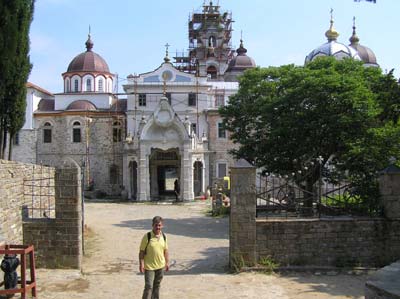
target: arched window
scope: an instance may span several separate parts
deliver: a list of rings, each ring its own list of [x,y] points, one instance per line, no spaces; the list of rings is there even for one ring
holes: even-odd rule
[[[92,90],[91,87],[91,79],[87,79],[86,82],[86,91],[89,92]]]
[[[113,123],[113,142],[121,142],[122,140],[122,133],[121,122],[117,121]]]
[[[68,79],[66,79],[65,84],[65,92],[68,92],[66,93],[70,92],[70,80]]]
[[[212,79],[216,79],[217,77],[217,70],[215,66],[209,66],[207,69],[207,75]]]
[[[52,127],[51,123],[47,122],[43,125],[43,143],[51,143],[52,141]]]
[[[74,81],[74,92],[78,92],[79,90],[79,82],[76,78]]]
[[[99,79],[98,84],[98,90],[99,92],[103,92],[103,79]]]
[[[81,125],[79,121],[75,121],[73,124],[72,136],[72,140],[74,143],[78,143],[81,142]]]

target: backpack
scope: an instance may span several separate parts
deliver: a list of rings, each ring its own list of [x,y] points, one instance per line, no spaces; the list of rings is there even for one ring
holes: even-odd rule
[[[151,239],[151,232],[148,232],[147,235],[147,243],[144,251],[145,255],[147,251],[147,248]],[[166,236],[163,231],[162,233],[164,241],[165,243],[166,241]]]

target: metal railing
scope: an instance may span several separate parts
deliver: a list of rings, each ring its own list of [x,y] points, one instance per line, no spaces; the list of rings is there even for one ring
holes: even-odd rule
[[[44,174],[42,173],[36,178],[34,170],[33,172],[32,178],[28,179],[24,179],[23,184],[24,195],[23,216],[26,218],[34,219],[47,218],[55,218],[55,193],[54,178],[48,173]]]
[[[367,208],[363,199],[352,184],[345,181],[334,184],[329,182],[324,178],[322,178],[312,186],[312,190],[306,190],[305,187],[299,185],[289,179],[275,176],[269,176],[262,178],[258,177],[258,184],[256,192],[257,201],[256,206],[256,213],[257,217],[282,217],[286,218],[295,217],[312,217],[316,218],[334,216],[373,216],[377,215],[378,211]]]

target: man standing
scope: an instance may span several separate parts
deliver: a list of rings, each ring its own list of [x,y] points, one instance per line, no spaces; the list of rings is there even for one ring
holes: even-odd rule
[[[176,201],[178,201],[180,193],[180,188],[179,181],[177,178],[174,182],[174,192],[176,197]]]
[[[145,286],[142,299],[159,299],[159,293],[161,281],[163,277],[164,272],[169,270],[168,246],[166,236],[162,231],[163,225],[163,219],[159,216],[155,216],[152,221],[152,231],[143,236],[140,246],[139,258],[140,264],[139,268],[140,272],[145,274]]]

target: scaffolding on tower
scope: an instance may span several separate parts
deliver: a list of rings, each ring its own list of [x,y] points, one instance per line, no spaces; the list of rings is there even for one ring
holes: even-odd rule
[[[182,50],[181,52],[177,51],[174,60],[174,65],[180,70],[189,73],[195,74],[198,72],[199,62],[208,58],[208,51],[211,47],[215,52],[215,56],[218,63],[229,63],[230,59],[232,59],[234,53],[231,42],[232,34],[232,23],[234,22],[231,12],[225,12],[221,13],[219,4],[215,5],[210,1],[208,5],[204,3],[202,10],[194,12],[189,16],[188,25],[189,46],[187,51]],[[207,40],[212,35],[218,39],[216,40]]]

